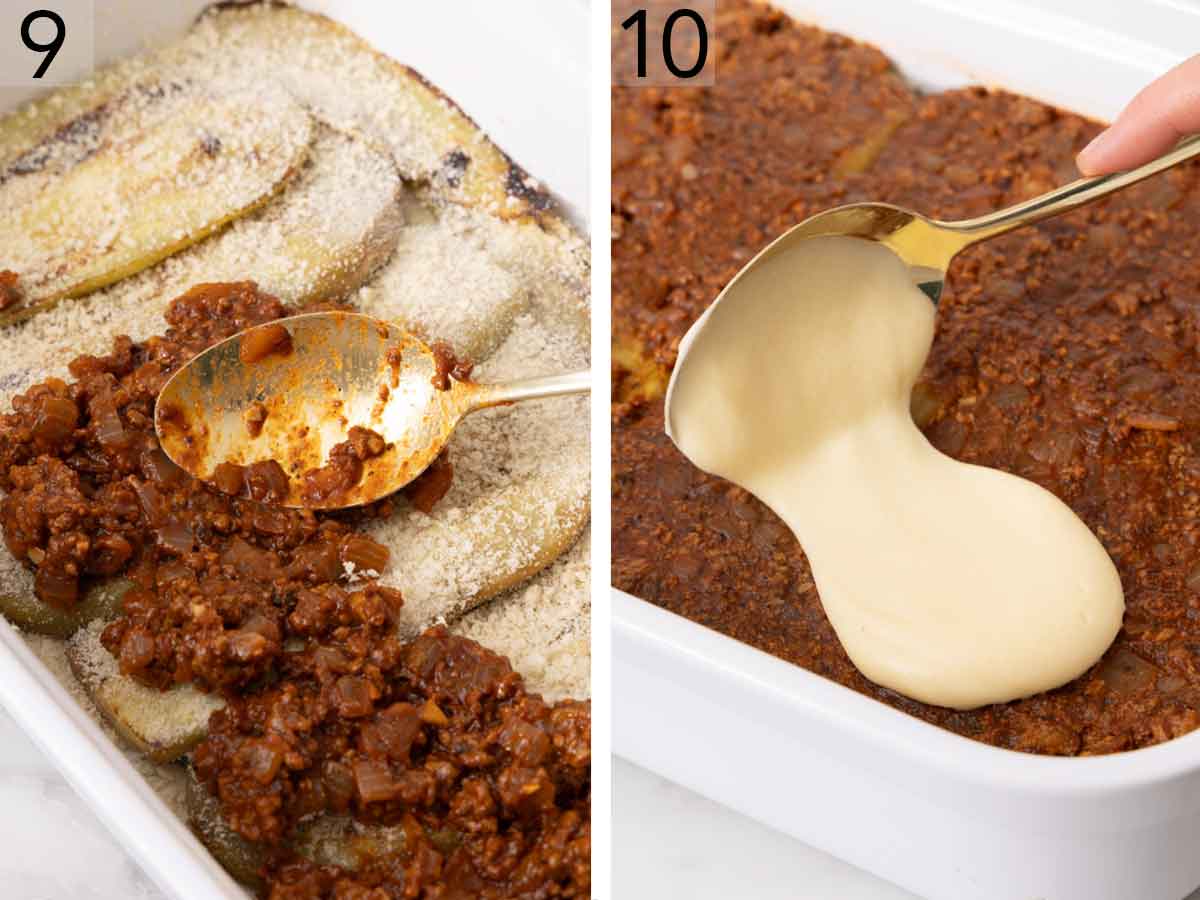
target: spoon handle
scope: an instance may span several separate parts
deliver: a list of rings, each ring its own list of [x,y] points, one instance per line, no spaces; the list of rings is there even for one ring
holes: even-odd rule
[[[1016,228],[1070,211],[1200,155],[1200,133],[1181,140],[1174,149],[1151,161],[1132,170],[1078,180],[1034,198],[980,217],[954,222],[934,222],[938,226],[959,233],[963,239],[963,246],[1001,234]]]
[[[499,384],[479,385],[477,390],[472,393],[470,406],[472,410],[533,399],[591,392],[591,374],[587,369],[576,372],[523,379]]]

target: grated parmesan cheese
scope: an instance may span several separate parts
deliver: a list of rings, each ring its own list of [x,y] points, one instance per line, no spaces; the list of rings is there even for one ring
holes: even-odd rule
[[[552,701],[568,697],[581,698],[589,695],[590,663],[590,535],[585,532],[572,548],[549,567],[527,583],[465,615],[452,627],[452,631],[474,640],[509,658],[514,668],[524,676],[528,689]]]

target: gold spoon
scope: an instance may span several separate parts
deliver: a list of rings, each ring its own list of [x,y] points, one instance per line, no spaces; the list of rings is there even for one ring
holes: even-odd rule
[[[365,504],[391,494],[411,482],[438,456],[459,421],[468,413],[501,404],[590,391],[590,373],[585,371],[519,380],[503,384],[482,384],[441,373],[434,349],[400,327],[363,314],[331,311],[294,316],[251,328],[210,347],[179,369],[164,386],[156,402],[155,423],[161,448],[177,464],[197,478],[211,480],[219,463],[245,464],[276,459],[288,477],[287,497],[276,505],[330,509]],[[354,425],[370,430],[382,437],[386,450],[364,461],[361,477],[348,489],[317,500],[302,496],[302,475],[325,465],[334,446],[345,441]]]
[[[940,221],[903,208],[884,203],[858,203],[826,210],[793,227],[760,251],[729,282],[706,312],[694,323],[682,341],[666,395],[666,426],[671,433],[671,395],[686,363],[689,349],[696,344],[707,323],[712,309],[733,292],[740,279],[771,256],[788,250],[800,241],[819,236],[850,236],[884,244],[909,266],[913,280],[936,305],[941,295],[948,267],[957,253],[970,245],[1027,225],[1077,208],[1200,155],[1200,134],[1183,139],[1173,150],[1137,168],[1124,172],[1081,179],[1026,201],[980,217],[958,221]]]

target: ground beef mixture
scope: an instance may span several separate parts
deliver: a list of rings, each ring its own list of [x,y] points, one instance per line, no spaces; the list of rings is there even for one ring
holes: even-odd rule
[[[449,390],[451,386],[451,379],[458,381],[465,381],[469,379],[474,367],[473,363],[465,359],[457,359],[452,348],[447,342],[437,341],[430,348],[434,357],[435,371],[431,379],[433,385],[437,390],[444,391]]]
[[[453,481],[454,468],[448,452],[443,450],[418,478],[405,488],[405,496],[414,507],[427,514],[431,512],[433,508],[449,490]]]
[[[304,501],[313,505],[320,505],[344,495],[361,481],[364,470],[364,463],[384,453],[388,446],[384,438],[372,430],[357,426],[350,428],[347,440],[334,446],[325,465],[305,472],[301,478],[301,495]]]
[[[251,365],[269,356],[288,356],[293,348],[291,335],[284,325],[276,323],[253,329],[239,339],[238,352],[240,362],[246,365]]]
[[[0,417],[0,523],[8,551],[34,571],[35,593],[44,602],[69,610],[92,580],[122,575],[132,581],[120,616],[103,630],[102,641],[124,673],[159,689],[187,682],[228,699],[195,756],[196,767],[236,832],[271,849],[265,890],[277,898],[576,897],[588,891],[588,706],[569,702],[551,706],[528,694],[505,661],[477,645],[435,629],[406,647],[393,638],[401,594],[371,582],[352,592],[342,585],[348,571],[369,576],[387,569],[389,550],[355,530],[355,523],[391,513],[391,499],[341,514],[274,507],[287,493],[288,477],[275,460],[219,467],[210,486],[188,476],[159,449],[153,426],[155,397],[172,373],[191,356],[234,333],[296,312],[248,283],[198,286],[169,305],[166,334],[138,343],[119,337],[108,357],[81,356],[69,364],[74,383],[50,379],[12,399],[13,413]],[[362,821],[413,826],[403,858],[374,860],[355,876],[290,858],[286,841],[300,820],[325,811],[350,812]],[[383,450],[380,436],[355,428],[330,467],[342,473]],[[427,512],[449,488],[449,464],[443,459],[405,491]],[[426,836],[454,833],[453,846]]]
[[[714,88],[613,88],[613,581],[618,587],[942,727],[991,744],[1036,753],[1072,755],[1118,752],[1164,741],[1200,726],[1200,180],[1196,164],[1173,170],[1092,207],[971,249],[954,261],[941,303],[933,351],[913,397],[913,416],[936,447],[959,460],[1003,469],[1039,483],[1066,501],[1099,537],[1119,568],[1128,606],[1123,629],[1104,659],[1073,684],[1026,700],[961,713],[916,703],[869,683],[850,663],[824,615],[802,550],[784,524],[748,493],[692,467],[663,434],[662,396],[682,335],[744,263],[768,241],[811,214],[842,203],[885,200],[944,218],[969,218],[1077,178],[1072,157],[1098,130],[1098,124],[1023,97],[975,88],[921,96],[876,49],[796,23],[766,6],[730,0],[719,7],[714,47],[719,75]]]
[[[209,737],[194,754],[195,771],[229,810],[231,827],[249,839],[274,845],[315,812],[349,813],[364,823],[404,826],[404,853],[396,859],[378,860],[353,873],[287,858],[274,864],[273,900],[323,897],[586,898],[590,884],[590,714],[587,704],[569,700],[552,706],[524,690],[521,679],[503,658],[437,627],[405,646],[390,635],[390,598],[369,589],[354,595],[303,594],[289,617],[290,633],[308,638],[306,649],[285,655],[282,685],[240,699],[212,717]]]

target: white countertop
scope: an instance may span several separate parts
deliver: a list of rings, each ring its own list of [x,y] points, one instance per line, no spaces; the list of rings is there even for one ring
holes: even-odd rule
[[[915,895],[823,852],[754,821],[621,758],[613,759],[613,897],[623,900],[727,900],[733,896],[761,900],[920,900]],[[1200,889],[1185,899],[1200,900]]]
[[[0,895],[15,900],[166,900],[55,769],[49,760],[4,712],[0,711],[0,854]]]
[[[914,895],[660,777],[619,757],[613,760],[613,896],[626,900],[721,900],[734,896],[763,900],[917,900]]]

